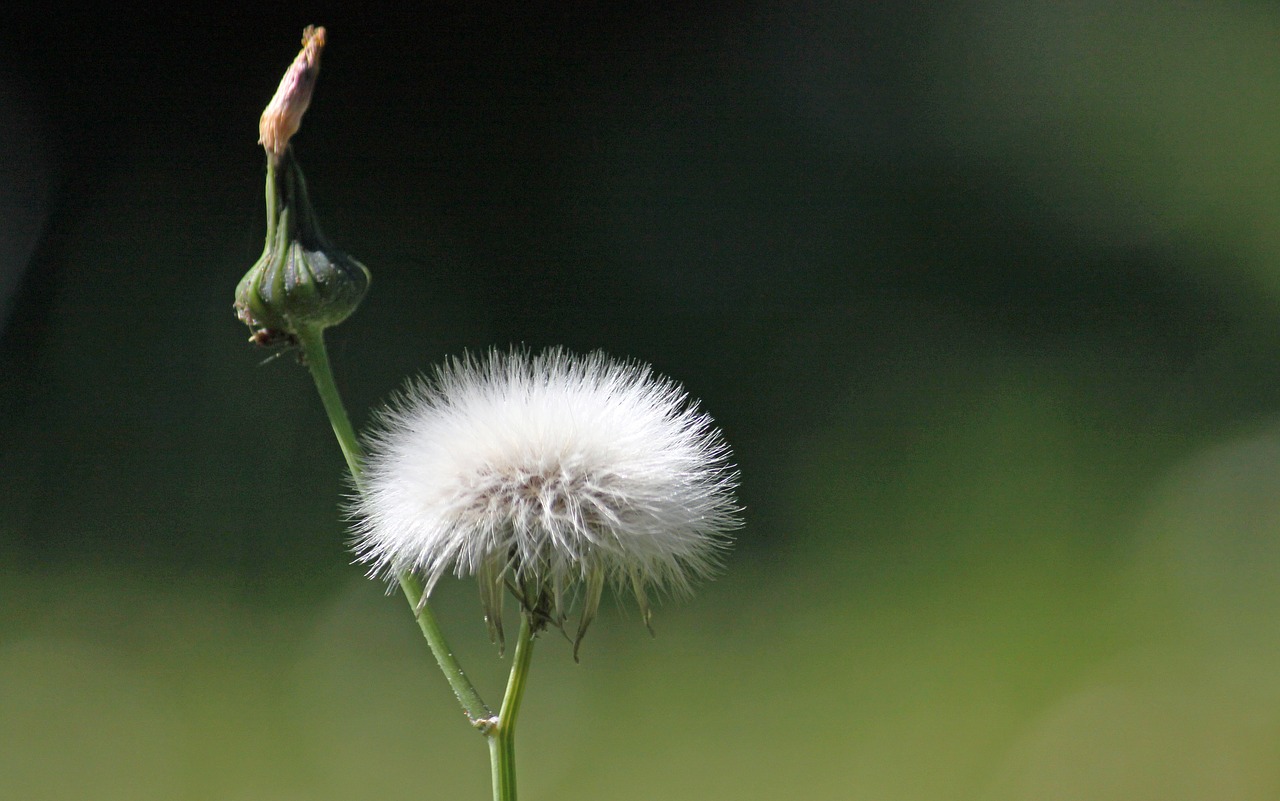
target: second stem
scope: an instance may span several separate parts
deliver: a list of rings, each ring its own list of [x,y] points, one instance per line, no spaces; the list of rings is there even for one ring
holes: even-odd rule
[[[494,801],[513,801],[517,800],[514,738],[517,719],[525,688],[535,639],[531,613],[521,610],[521,623],[506,691],[496,724],[488,734],[489,739]]]

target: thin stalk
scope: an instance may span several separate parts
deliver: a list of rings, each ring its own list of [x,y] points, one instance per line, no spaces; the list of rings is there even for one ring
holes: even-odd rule
[[[274,241],[278,215],[277,210],[279,198],[274,157],[267,159],[267,178],[265,184],[267,223],[266,241],[268,249]]]
[[[521,624],[505,695],[497,721],[489,734],[494,801],[517,801],[514,731],[526,684],[534,643],[532,617],[527,611],[522,611]]]
[[[362,483],[364,454],[346,411],[334,379],[324,340],[323,330],[318,328],[302,328],[297,334],[306,362],[352,477],[358,488]]]
[[[429,605],[423,602],[423,589],[417,578],[408,572],[399,572],[396,577],[412,609],[417,611],[416,617],[418,624],[451,688],[472,725],[483,731],[491,725],[494,718],[493,712],[484,702],[456,659]]]
[[[483,701],[454,655],[429,605],[424,602],[422,584],[409,572],[399,572],[397,580],[416,617],[418,624],[439,666],[471,723],[478,728],[488,728],[493,718],[493,713]],[[334,380],[321,328],[305,328],[298,331],[297,336],[306,362],[354,481],[358,488],[362,483],[364,454],[349,419]]]

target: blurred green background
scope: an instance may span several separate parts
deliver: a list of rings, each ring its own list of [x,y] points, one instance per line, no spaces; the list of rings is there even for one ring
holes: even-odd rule
[[[233,286],[261,251],[263,160],[255,124],[309,22],[330,29],[317,96],[295,145],[327,232],[375,273],[366,304],[329,339],[357,423],[408,376],[469,348],[559,345],[635,357],[682,381],[723,427],[742,469],[747,524],[722,576],[687,603],[663,605],[651,640],[627,603],[607,603],[576,664],[554,636],[539,647],[518,741],[523,799],[1277,799],[1280,785],[1280,5],[1261,2],[985,2],[884,4],[816,1],[696,6],[538,4],[402,9],[298,3],[208,10],[0,12],[0,646],[0,799],[480,799],[488,797],[486,748],[465,725],[401,601],[362,577],[344,549],[343,463],[304,370],[251,348],[231,309]],[[438,613],[482,690],[496,698],[506,669],[486,640],[472,585],[446,582]]]

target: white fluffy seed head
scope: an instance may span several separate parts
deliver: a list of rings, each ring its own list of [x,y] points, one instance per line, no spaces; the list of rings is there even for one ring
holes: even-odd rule
[[[740,525],[733,493],[738,482],[728,448],[711,421],[675,382],[655,376],[647,366],[611,360],[599,353],[578,358],[557,349],[539,355],[493,352],[484,360],[453,360],[426,379],[413,383],[381,413],[377,430],[370,439],[363,488],[354,504],[355,551],[377,577],[410,571],[423,575],[429,588],[445,573],[480,576],[483,599],[506,582],[525,606],[553,623],[563,620],[563,601],[581,581],[585,600],[579,636],[594,613],[600,586],[606,578],[635,592],[647,617],[646,589],[686,592],[691,580],[711,572],[731,530]],[[487,600],[484,609],[492,624],[501,611]]]

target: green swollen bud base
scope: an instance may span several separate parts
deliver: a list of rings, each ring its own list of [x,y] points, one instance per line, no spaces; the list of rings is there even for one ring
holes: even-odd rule
[[[293,343],[303,329],[322,330],[342,322],[357,308],[369,286],[370,274],[366,267],[330,243],[322,233],[309,200],[304,175],[289,148],[278,165],[268,164],[266,183],[267,231],[263,254],[237,285],[235,306],[237,317],[255,331],[250,341],[268,345]]]

